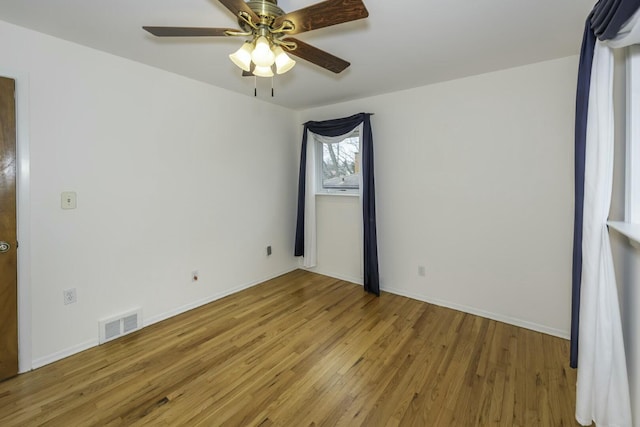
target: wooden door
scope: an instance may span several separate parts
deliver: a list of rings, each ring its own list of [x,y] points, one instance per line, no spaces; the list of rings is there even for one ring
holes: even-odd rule
[[[0,381],[18,374],[17,297],[17,233],[16,210],[16,137],[15,100],[15,80],[0,77]]]

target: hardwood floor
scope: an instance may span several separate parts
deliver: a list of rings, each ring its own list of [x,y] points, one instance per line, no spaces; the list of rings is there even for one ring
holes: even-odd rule
[[[291,426],[558,426],[577,425],[574,420],[575,372],[568,367],[568,341],[384,292],[380,298],[363,293],[362,287],[339,280],[298,270],[85,352],[0,383],[0,426],[166,425]]]

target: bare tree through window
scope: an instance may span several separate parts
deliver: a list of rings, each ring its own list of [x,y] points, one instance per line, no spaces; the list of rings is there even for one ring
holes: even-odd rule
[[[359,136],[352,136],[338,143],[330,144],[322,143],[322,187],[328,189],[357,189],[359,186],[360,160]]]

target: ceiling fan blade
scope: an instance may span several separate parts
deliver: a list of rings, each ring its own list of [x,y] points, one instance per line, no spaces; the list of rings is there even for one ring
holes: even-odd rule
[[[223,5],[234,14],[234,16],[238,17],[239,12],[244,11],[252,18],[254,23],[259,23],[260,19],[252,9],[242,0],[219,0],[222,5]]]
[[[243,70],[242,73],[242,77],[253,77],[254,75],[251,71],[247,71]]]
[[[327,0],[320,3],[282,15],[275,20],[274,27],[277,27],[287,20],[294,23],[296,29],[286,33],[292,35],[312,30],[361,19],[368,17],[369,14],[362,0]]]
[[[335,73],[338,74],[350,66],[350,63],[344,60],[315,47],[296,39],[287,37],[282,40],[297,43],[297,48],[293,50],[286,50],[289,54],[294,55]]]
[[[225,36],[225,31],[238,31],[237,29],[225,28],[188,27],[168,27],[144,26],[142,28],[155,36],[162,37],[194,37],[207,36],[212,37],[221,36]]]

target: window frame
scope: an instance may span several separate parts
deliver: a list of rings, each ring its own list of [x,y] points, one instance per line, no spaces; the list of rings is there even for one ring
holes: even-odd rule
[[[625,222],[633,224],[640,224],[640,120],[636,119],[640,116],[640,45],[633,45],[627,48],[626,57],[626,85],[627,89],[626,124],[627,130],[626,141],[625,164]]]
[[[625,53],[626,83],[626,113],[625,118],[626,124],[625,171],[625,212],[624,221],[607,221],[608,225],[618,232],[626,236],[634,247],[640,249],[640,121],[632,119],[640,116],[640,45],[633,45],[626,48]]]
[[[349,187],[350,188],[329,187],[325,187],[323,181],[323,146],[327,144],[315,138],[315,134],[312,133],[313,138],[315,153],[316,184],[315,193],[318,195],[335,195],[356,196],[360,196],[361,176],[361,165],[359,172],[353,175],[359,176],[357,188]],[[361,153],[361,137],[358,127],[353,132],[349,133],[343,140],[343,141],[349,138],[358,138],[358,153]]]

